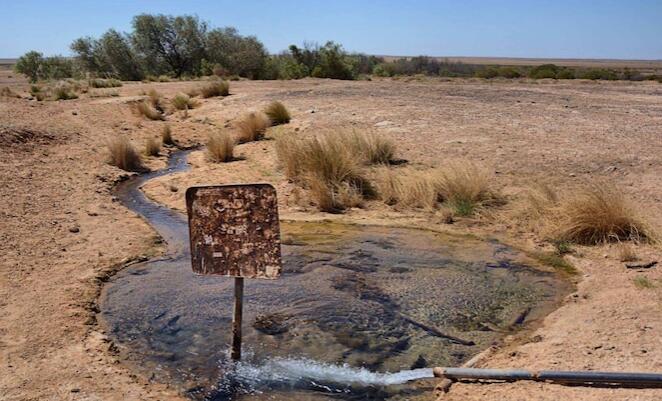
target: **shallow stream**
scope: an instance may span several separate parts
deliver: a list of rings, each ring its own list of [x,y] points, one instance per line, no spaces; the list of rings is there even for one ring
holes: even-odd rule
[[[328,222],[282,222],[283,276],[276,280],[246,280],[244,292],[244,354],[242,362],[234,365],[228,358],[233,290],[231,278],[197,276],[192,273],[188,253],[188,232],[185,217],[176,212],[147,200],[139,187],[150,178],[186,169],[187,152],[178,152],[170,159],[168,168],[130,179],[117,187],[117,195],[127,207],[144,217],[168,243],[168,255],[123,269],[103,290],[101,306],[102,321],[111,337],[122,347],[130,365],[149,377],[173,384],[196,399],[213,400],[264,399],[276,400],[349,399],[428,399],[435,381],[429,380],[432,366],[457,366],[508,333],[545,315],[569,289],[569,285],[554,274],[534,268],[535,262],[500,243],[407,228],[347,225]],[[445,334],[461,339],[464,343],[444,338]]]

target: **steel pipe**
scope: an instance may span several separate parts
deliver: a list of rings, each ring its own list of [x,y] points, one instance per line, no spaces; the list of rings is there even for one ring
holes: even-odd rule
[[[521,380],[544,381],[573,384],[618,384],[633,385],[657,387],[662,385],[662,374],[654,373],[614,372],[582,371],[531,371],[524,369],[489,369],[467,368],[450,368],[438,367],[433,370],[436,377],[444,378],[452,380],[468,379],[481,380],[491,380],[514,381]]]

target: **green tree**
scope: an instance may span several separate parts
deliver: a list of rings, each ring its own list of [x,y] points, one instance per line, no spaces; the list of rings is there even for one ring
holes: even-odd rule
[[[351,80],[355,77],[346,53],[340,44],[329,41],[320,49],[320,63],[312,70],[312,76],[322,78],[327,78]]]
[[[14,67],[15,71],[22,74],[26,75],[31,82],[35,82],[42,78],[43,70],[43,54],[36,51],[29,51],[19,58],[17,62]]]
[[[264,46],[255,36],[243,36],[239,35],[236,29],[231,27],[213,29],[207,34],[206,45],[206,57],[208,62],[212,64],[218,64],[230,72],[230,73],[250,78],[257,78],[263,75],[267,61],[268,55]]]
[[[199,74],[202,61],[205,57],[205,44],[207,29],[207,24],[192,16],[174,16],[142,14],[133,18],[133,27],[132,42],[136,51],[143,60],[144,66],[146,71],[153,74],[159,74],[165,71],[172,73],[177,77],[187,74],[195,75]]]

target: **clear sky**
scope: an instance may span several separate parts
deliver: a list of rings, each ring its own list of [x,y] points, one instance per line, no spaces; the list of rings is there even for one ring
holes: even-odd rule
[[[0,26],[0,58],[16,57],[33,48],[47,55],[69,53],[69,45],[77,36],[98,36],[110,27],[129,32],[132,17],[138,13],[195,14],[215,27],[234,26],[243,34],[256,35],[271,52],[279,52],[294,42],[334,40],[343,44],[347,50],[384,55],[491,56],[569,58],[662,59],[662,0],[454,0],[353,0],[308,0],[304,1],[284,0],[175,0],[105,0],[0,0],[0,12],[3,16]]]

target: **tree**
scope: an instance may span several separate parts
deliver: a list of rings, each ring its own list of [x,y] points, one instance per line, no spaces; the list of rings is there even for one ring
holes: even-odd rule
[[[329,41],[320,50],[320,63],[312,70],[312,76],[322,78],[344,79],[349,80],[354,79],[354,74],[345,52],[340,44]]]
[[[35,82],[42,78],[43,58],[43,54],[36,51],[29,51],[19,58],[17,62],[14,67],[16,72],[21,73],[25,75],[29,78],[30,82]]]
[[[87,71],[99,76],[110,76],[125,80],[140,80],[143,76],[138,58],[133,49],[129,37],[115,30],[111,29],[102,35],[100,39],[96,40],[89,37],[80,38],[75,40],[70,47],[76,55],[76,58],[80,66]]]
[[[251,78],[257,78],[263,76],[268,56],[263,44],[255,36],[248,36],[246,37],[239,35],[235,28],[227,27],[212,30],[207,34],[206,49],[207,62],[211,64],[218,64],[233,74]]]
[[[187,74],[198,75],[205,53],[205,42],[207,30],[207,25],[196,17],[190,16],[180,16],[176,17],[160,15],[141,14],[133,18],[133,27],[132,42],[135,49],[142,59],[146,70],[151,73],[157,74],[166,71],[172,73],[177,77]]]

